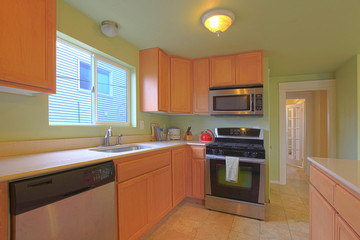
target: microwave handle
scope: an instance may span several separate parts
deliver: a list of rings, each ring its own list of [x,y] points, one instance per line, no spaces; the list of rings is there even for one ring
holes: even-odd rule
[[[255,94],[250,94],[250,112],[254,112],[255,110],[254,106],[255,98],[254,100]]]

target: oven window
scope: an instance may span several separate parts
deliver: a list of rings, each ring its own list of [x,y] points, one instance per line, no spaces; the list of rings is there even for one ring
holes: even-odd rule
[[[252,172],[250,168],[245,168],[247,167],[241,168],[240,166],[238,174],[238,179],[237,183],[231,182],[226,181],[226,167],[223,165],[219,165],[217,168],[217,176],[218,184],[220,185],[237,187],[250,189],[252,185]]]
[[[251,98],[250,94],[245,94],[247,95],[241,95],[221,96],[214,96],[213,99],[213,110],[216,111],[250,111],[251,109],[251,103],[250,98]]]
[[[225,160],[219,159],[210,159],[210,177],[211,195],[214,196],[231,199],[250,202],[258,202],[259,193],[260,175],[260,164],[255,163],[239,162],[239,168],[238,183],[227,182],[225,179],[226,173],[226,167]]]

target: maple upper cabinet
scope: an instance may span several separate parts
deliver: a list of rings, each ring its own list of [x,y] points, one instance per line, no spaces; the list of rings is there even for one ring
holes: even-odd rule
[[[141,111],[150,112],[169,112],[170,102],[169,58],[168,55],[158,48],[151,48],[151,49],[140,50],[140,81],[141,89],[140,87],[141,95],[140,93],[141,101]]]
[[[189,59],[177,57],[171,57],[170,60],[170,113],[183,113],[188,114],[192,113],[193,107],[193,93],[192,70],[192,61]]]
[[[223,87],[240,86],[259,85],[263,85],[263,50],[258,50],[260,51],[255,51],[229,55],[218,56],[210,58],[210,87]]]
[[[0,86],[33,91],[37,92],[52,93],[56,93],[56,0],[28,0],[24,1],[14,0],[2,0],[0,12]]]
[[[263,51],[252,51],[254,52],[249,52],[237,54],[236,57],[236,85],[262,85],[263,83]]]
[[[236,84],[235,77],[235,57],[232,55],[226,55],[224,56],[220,56],[210,57],[210,87],[232,86]]]
[[[208,114],[209,112],[209,97],[210,75],[209,69],[210,65],[210,61],[209,58],[205,58],[201,59],[197,59],[193,60],[193,76],[194,98],[193,97],[194,104],[194,108],[193,112],[196,114]]]

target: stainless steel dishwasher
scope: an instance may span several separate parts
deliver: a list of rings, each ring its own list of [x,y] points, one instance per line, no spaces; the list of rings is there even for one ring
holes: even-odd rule
[[[116,240],[115,204],[114,179],[115,173],[113,161],[99,164],[39,177],[32,178],[10,183],[10,208],[12,219],[12,235],[11,239],[22,240],[82,240]]]

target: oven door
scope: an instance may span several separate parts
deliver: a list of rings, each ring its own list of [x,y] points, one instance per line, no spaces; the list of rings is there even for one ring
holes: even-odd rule
[[[225,180],[226,172],[226,168],[225,157],[221,156],[214,158],[206,158],[206,194],[213,196],[230,199],[248,202],[259,203],[264,203],[264,164],[253,162],[245,162],[239,161],[238,183],[228,182]]]

